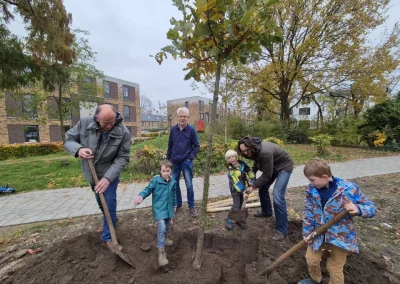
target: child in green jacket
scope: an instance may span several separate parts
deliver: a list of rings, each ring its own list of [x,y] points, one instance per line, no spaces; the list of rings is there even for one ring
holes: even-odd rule
[[[154,219],[157,223],[158,230],[157,235],[157,246],[159,254],[158,259],[159,267],[169,264],[165,251],[165,246],[171,246],[174,242],[166,237],[167,236],[171,220],[175,216],[177,202],[176,197],[176,192],[175,188],[176,182],[171,176],[173,167],[172,163],[166,160],[160,162],[161,169],[159,175],[154,176],[147,187],[142,191],[139,194],[134,200],[134,204],[137,205],[141,203],[145,198],[152,194],[152,210]]]

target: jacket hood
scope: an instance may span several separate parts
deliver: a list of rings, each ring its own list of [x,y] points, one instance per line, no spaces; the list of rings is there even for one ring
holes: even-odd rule
[[[253,142],[257,144],[259,151],[261,148],[261,143],[262,141],[260,137],[252,137]]]

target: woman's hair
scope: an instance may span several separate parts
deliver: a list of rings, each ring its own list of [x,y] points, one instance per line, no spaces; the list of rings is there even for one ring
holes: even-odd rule
[[[238,155],[236,151],[234,150],[228,150],[225,155],[225,159],[227,160],[231,157],[234,156],[238,157]]]
[[[170,161],[165,159],[166,160],[161,160],[160,163],[160,169],[163,165],[165,167],[169,167],[172,171],[173,167],[173,165]]]
[[[258,145],[253,141],[252,137],[250,137],[246,136],[239,139],[237,146],[237,150],[242,156],[243,154],[240,148],[240,145],[243,144],[254,153],[258,152]]]
[[[316,159],[312,159],[305,165],[304,170],[304,175],[308,178],[312,176],[317,177],[323,177],[323,175],[328,175],[326,176],[331,177],[332,175],[331,169],[327,161],[322,159],[314,158]]]

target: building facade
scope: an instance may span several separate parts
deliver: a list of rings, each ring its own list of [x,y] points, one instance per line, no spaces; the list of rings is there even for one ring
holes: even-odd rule
[[[203,120],[205,124],[209,124],[211,120],[212,104],[212,99],[205,98],[200,96],[192,96],[194,97],[189,97],[172,100],[167,100],[167,111],[168,125],[171,126],[177,123],[176,115],[177,113],[177,109],[181,107],[188,107],[190,116],[189,119],[189,124],[190,124],[196,127],[199,120]],[[226,109],[226,116],[228,117],[232,115],[239,117],[243,119],[249,119],[249,116],[243,111],[239,111],[228,106]],[[225,114],[225,110],[224,106],[220,103],[218,103],[216,114],[216,120],[223,120]]]
[[[58,109],[54,97],[50,96],[39,106],[32,103],[35,99],[35,95],[30,93],[30,89],[25,89],[26,94],[17,98],[9,93],[5,93],[5,96],[0,96],[0,144],[34,142],[55,142],[63,140],[60,121],[57,114],[50,110]],[[107,76],[101,80],[97,80],[97,84],[102,85],[103,92],[97,95],[100,103],[108,103],[114,106],[124,117],[124,123],[131,133],[131,136],[138,136],[141,130],[139,92],[139,85],[135,83]],[[78,94],[64,96],[63,101],[78,100],[80,103],[68,110],[69,114],[65,116],[63,122],[65,131],[72,127],[79,121],[81,117],[93,115],[98,103],[92,102],[86,102],[80,99]]]
[[[142,131],[147,130],[145,131],[154,130],[162,130],[166,128],[167,126],[167,118],[166,116],[151,114],[142,114],[140,115],[141,123],[141,129]]]

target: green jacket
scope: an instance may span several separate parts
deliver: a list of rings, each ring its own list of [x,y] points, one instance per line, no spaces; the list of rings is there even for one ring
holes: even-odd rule
[[[174,212],[174,208],[177,204],[176,196],[176,192],[175,188],[176,182],[172,177],[168,183],[159,175],[155,175],[147,187],[138,194],[144,199],[152,193],[152,208],[153,216],[154,220],[159,220],[164,219],[173,218],[175,214]]]
[[[89,148],[93,151],[95,169],[98,176],[99,180],[103,177],[107,178],[111,183],[119,176],[123,169],[129,161],[130,155],[130,142],[131,142],[129,130],[122,124],[122,118],[118,112],[117,122],[110,131],[107,138],[105,140],[101,145],[98,143],[101,135],[101,131],[99,125],[95,122],[93,117],[84,117],[72,128],[65,133],[64,149],[71,153],[73,156],[78,157],[78,151],[82,148]],[[82,159],[81,164],[85,179],[91,184],[93,184],[92,177],[88,163],[86,159]]]

